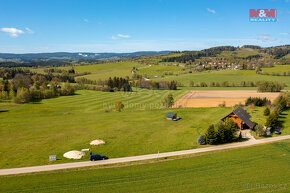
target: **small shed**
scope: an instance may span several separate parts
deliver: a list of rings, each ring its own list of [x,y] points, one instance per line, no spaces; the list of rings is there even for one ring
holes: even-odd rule
[[[170,120],[178,118],[177,117],[177,113],[168,113],[166,116],[167,119]]]
[[[250,120],[251,116],[247,113],[248,112],[241,107],[238,107],[238,108],[234,110],[220,120],[225,121],[227,117],[228,118],[231,118],[236,124],[239,129],[253,129],[255,125],[255,123]]]

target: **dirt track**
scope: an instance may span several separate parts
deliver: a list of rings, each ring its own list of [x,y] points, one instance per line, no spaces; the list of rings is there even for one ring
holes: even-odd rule
[[[256,91],[250,90],[222,90],[212,91],[198,90],[194,90],[183,96],[183,97],[174,103],[173,108],[190,107],[216,107],[225,102],[226,106],[229,107],[233,106],[240,103],[243,104],[248,97],[259,97],[263,98],[265,97],[271,100],[272,101],[280,94],[278,93],[273,93],[269,92],[265,93],[260,93]]]

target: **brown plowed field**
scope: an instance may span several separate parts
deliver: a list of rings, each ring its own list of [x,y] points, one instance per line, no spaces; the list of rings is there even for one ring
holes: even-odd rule
[[[280,94],[278,93],[273,93],[269,92],[265,93],[261,93],[256,91],[250,90],[221,90],[213,91],[197,90],[193,90],[195,91],[191,91],[178,100],[177,100],[173,106],[173,108],[192,107],[216,107],[225,102],[226,106],[229,107],[233,106],[237,104],[244,104],[246,99],[249,97],[258,97],[270,99],[272,101]]]

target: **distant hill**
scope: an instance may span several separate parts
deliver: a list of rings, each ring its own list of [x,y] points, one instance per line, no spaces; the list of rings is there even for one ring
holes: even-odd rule
[[[23,62],[28,62],[42,60],[69,60],[90,59],[104,59],[125,58],[132,58],[141,56],[156,55],[167,54],[171,52],[172,51],[138,51],[140,52],[124,53],[96,53],[84,52],[74,53],[66,52],[44,53],[36,53],[18,54],[4,53],[0,53],[0,61],[5,62],[3,61],[18,62],[16,61]]]

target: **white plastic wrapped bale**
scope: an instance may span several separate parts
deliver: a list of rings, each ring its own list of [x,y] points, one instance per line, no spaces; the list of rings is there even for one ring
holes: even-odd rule
[[[102,140],[98,139],[96,140],[94,140],[90,142],[90,145],[95,145],[93,146],[97,145],[101,145],[106,143]]]
[[[72,151],[70,151],[63,154],[63,156],[69,159],[81,159],[84,155],[85,157],[85,152],[74,150]]]

